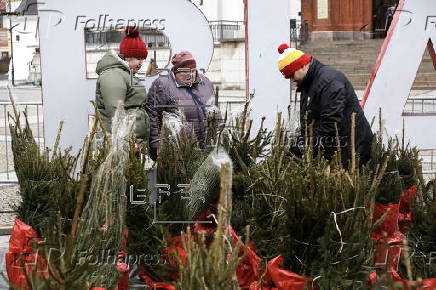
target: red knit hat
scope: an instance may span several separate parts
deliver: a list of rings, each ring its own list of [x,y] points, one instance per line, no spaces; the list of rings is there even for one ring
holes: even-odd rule
[[[281,44],[278,49],[280,56],[278,60],[278,66],[280,71],[286,79],[290,79],[295,72],[311,62],[311,56],[299,50],[290,47],[286,44]]]
[[[147,58],[148,52],[147,48],[144,42],[139,35],[139,28],[134,26],[130,26],[126,28],[126,35],[123,39],[120,44],[120,53],[127,57],[137,57]]]
[[[183,52],[178,53],[173,56],[172,61],[171,61],[173,65],[172,70],[174,71],[178,69],[179,68],[196,68],[196,62],[194,58],[190,52],[186,51],[181,51]]]

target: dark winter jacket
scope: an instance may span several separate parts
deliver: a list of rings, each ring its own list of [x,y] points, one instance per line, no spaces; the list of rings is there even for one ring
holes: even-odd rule
[[[163,111],[175,113],[178,109],[185,114],[186,120],[193,128],[200,146],[203,149],[206,137],[207,115],[205,106],[210,105],[213,99],[214,91],[213,85],[208,78],[197,72],[197,78],[192,88],[179,86],[176,81],[173,72],[168,75],[162,76],[154,81],[148,93],[148,97],[146,106],[146,110],[150,118],[150,147],[153,149],[159,148],[159,133],[162,122]]]
[[[129,65],[117,55],[115,51],[110,51],[104,55],[102,59],[98,62],[96,71],[99,76],[97,81],[96,92],[96,104],[106,128],[111,133],[112,120],[120,100],[124,103],[124,108],[128,111],[133,110],[136,117],[135,128],[135,134],[138,142],[147,141],[149,137],[149,119],[147,114],[143,107],[147,97],[145,87],[137,77],[131,78]]]
[[[305,117],[307,113],[307,125],[313,124],[313,143],[316,148],[320,148],[319,144],[323,144],[324,150],[324,155],[328,160],[332,157],[337,148],[335,122],[337,125],[340,139],[341,157],[346,168],[351,154],[351,123],[352,113],[356,112],[355,123],[355,143],[356,153],[360,155],[361,164],[369,160],[372,140],[373,135],[369,124],[359,103],[358,99],[352,86],[343,73],[312,58],[308,73],[299,85],[297,90],[301,92],[300,115],[302,136],[305,136],[306,130]]]

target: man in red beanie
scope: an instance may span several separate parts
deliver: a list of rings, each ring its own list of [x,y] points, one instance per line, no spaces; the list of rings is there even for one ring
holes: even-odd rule
[[[301,135],[299,144],[304,144],[305,134],[312,124],[313,147],[316,151],[322,149],[325,158],[330,160],[339,146],[341,150],[341,159],[344,167],[348,169],[348,161],[351,156],[351,135],[352,113],[355,113],[355,149],[360,158],[360,164],[365,164],[370,158],[373,133],[360,105],[352,85],[342,72],[320,62],[316,59],[301,51],[282,44],[278,49],[280,55],[278,61],[279,70],[285,78],[293,80],[297,85],[297,92],[300,92],[300,115]],[[338,130],[340,144],[337,145],[336,126]]]
[[[139,30],[135,27],[126,27],[126,35],[120,44],[120,53],[118,54],[113,50],[105,54],[102,59],[98,62],[96,71],[99,76],[97,81],[96,92],[96,103],[106,130],[111,133],[112,121],[119,102],[122,101],[127,111],[133,111],[136,117],[135,128],[135,133],[137,141],[137,145],[142,144],[143,141],[147,142],[149,135],[149,119],[147,114],[143,107],[147,97],[145,88],[138,78],[134,76],[140,69],[148,54],[147,48],[144,42],[139,35]]]
[[[174,55],[172,59],[172,68],[170,73],[165,76],[161,76],[153,82],[148,94],[146,109],[150,118],[150,143],[151,157],[156,160],[159,148],[159,133],[162,123],[163,111],[174,113],[181,108],[186,118],[186,121],[191,124],[196,135],[199,144],[201,148],[205,148],[207,120],[207,106],[212,104],[214,92],[213,84],[207,77],[197,71],[196,61],[190,52],[183,51]]]

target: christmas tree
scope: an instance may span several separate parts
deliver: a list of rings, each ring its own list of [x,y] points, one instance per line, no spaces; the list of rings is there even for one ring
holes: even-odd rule
[[[249,189],[251,181],[249,177],[250,171],[256,164],[259,159],[266,157],[269,151],[267,147],[271,144],[272,133],[262,128],[265,119],[262,119],[262,123],[260,128],[255,137],[251,139],[251,131],[252,121],[248,121],[248,109],[249,103],[246,103],[243,111],[240,116],[236,117],[233,123],[235,125],[225,130],[222,134],[222,146],[228,152],[233,164],[233,173],[232,190],[233,198],[232,225],[237,232],[241,234],[251,216],[251,209]]]
[[[418,196],[419,198],[418,202],[412,204],[412,212],[413,222],[407,237],[407,250],[409,254],[409,259],[405,259],[403,254],[400,264],[399,271],[400,276],[411,280],[415,280],[436,277],[436,226],[435,222],[436,216],[436,179],[428,182],[425,186],[422,186]]]
[[[187,126],[181,114],[170,114],[164,113],[160,141],[160,151],[157,163],[157,183],[167,186],[169,194],[161,196],[159,207],[159,214],[166,216],[167,220],[176,221],[185,221],[185,206],[181,198],[183,192],[183,188],[191,183],[195,173],[203,162],[206,156],[204,152],[200,149],[192,129]],[[180,235],[181,231],[185,230],[185,224],[178,223],[168,224],[168,231],[173,235]]]
[[[229,289],[239,289],[236,277],[236,269],[244,257],[239,257],[239,251],[242,245],[240,241],[232,244],[233,238],[229,231],[231,212],[232,192],[231,194],[232,182],[232,174],[231,163],[227,162],[220,165],[220,181],[221,187],[220,198],[218,208],[218,215],[217,228],[212,242],[210,246],[207,245],[204,234],[200,232],[199,237],[196,241],[188,230],[187,239],[182,239],[184,251],[186,252],[185,262],[179,259],[180,275],[177,285],[177,289],[197,289],[201,290],[212,289],[220,290]]]
[[[93,286],[112,287],[116,286],[118,275],[116,264],[125,226],[126,208],[127,202],[125,194],[127,185],[125,170],[128,166],[130,150],[134,147],[129,145],[133,139],[134,116],[125,114],[120,104],[115,117],[111,138],[106,137],[103,143],[96,141],[97,126],[100,122],[98,112],[96,112],[97,120],[85,141],[79,156],[71,156],[69,150],[61,152],[59,148],[61,125],[57,139],[52,150],[46,149],[40,151],[33,138],[27,120],[23,129],[21,125],[19,112],[15,111],[15,124],[10,125],[15,164],[23,202],[18,207],[19,218],[35,228],[43,241],[33,245],[34,251],[38,253],[39,264],[44,266],[47,275],[41,275],[39,267],[27,272],[28,284],[33,289],[86,289]],[[79,169],[75,168],[80,159]]]
[[[257,251],[264,259],[269,259],[280,254],[284,255],[284,267],[300,275],[315,278],[314,285],[322,289],[330,289],[360,287],[366,284],[372,264],[373,250],[370,234],[373,229],[371,218],[376,192],[387,167],[388,159],[381,159],[373,172],[366,167],[359,169],[352,165],[350,170],[343,169],[338,154],[329,162],[319,155],[314,156],[308,147],[301,158],[296,157],[289,153],[289,147],[285,145],[286,135],[279,115],[273,138],[272,152],[254,168],[250,171],[251,183],[250,187],[252,211],[252,237]],[[351,164],[358,164],[357,160],[351,160]]]

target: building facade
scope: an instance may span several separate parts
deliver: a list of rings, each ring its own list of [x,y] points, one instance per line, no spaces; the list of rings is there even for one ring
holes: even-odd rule
[[[6,9],[11,15],[4,18],[4,25],[8,31],[11,30],[10,36],[11,38],[10,44],[11,58],[9,65],[9,80],[14,82],[15,84],[26,83],[40,84],[39,51],[39,41],[37,25],[38,21],[37,0],[30,0],[16,1],[12,0],[11,2],[7,2]]]
[[[245,81],[246,77],[245,66],[245,37],[244,14],[244,0],[191,0],[204,14],[208,20],[214,37],[214,55],[210,66],[207,75],[219,90],[219,99],[222,109],[235,113],[243,109],[243,103],[246,97],[245,90]],[[301,0],[291,0],[289,15],[290,25],[292,18],[296,26],[300,27],[301,19]],[[278,43],[290,41],[287,39],[282,40],[277,40]]]
[[[398,4],[398,0],[355,0],[351,1],[347,0],[308,0],[302,2],[302,23],[307,26],[311,40],[360,40],[378,37],[384,37],[386,28],[386,12],[389,7],[394,6]]]

